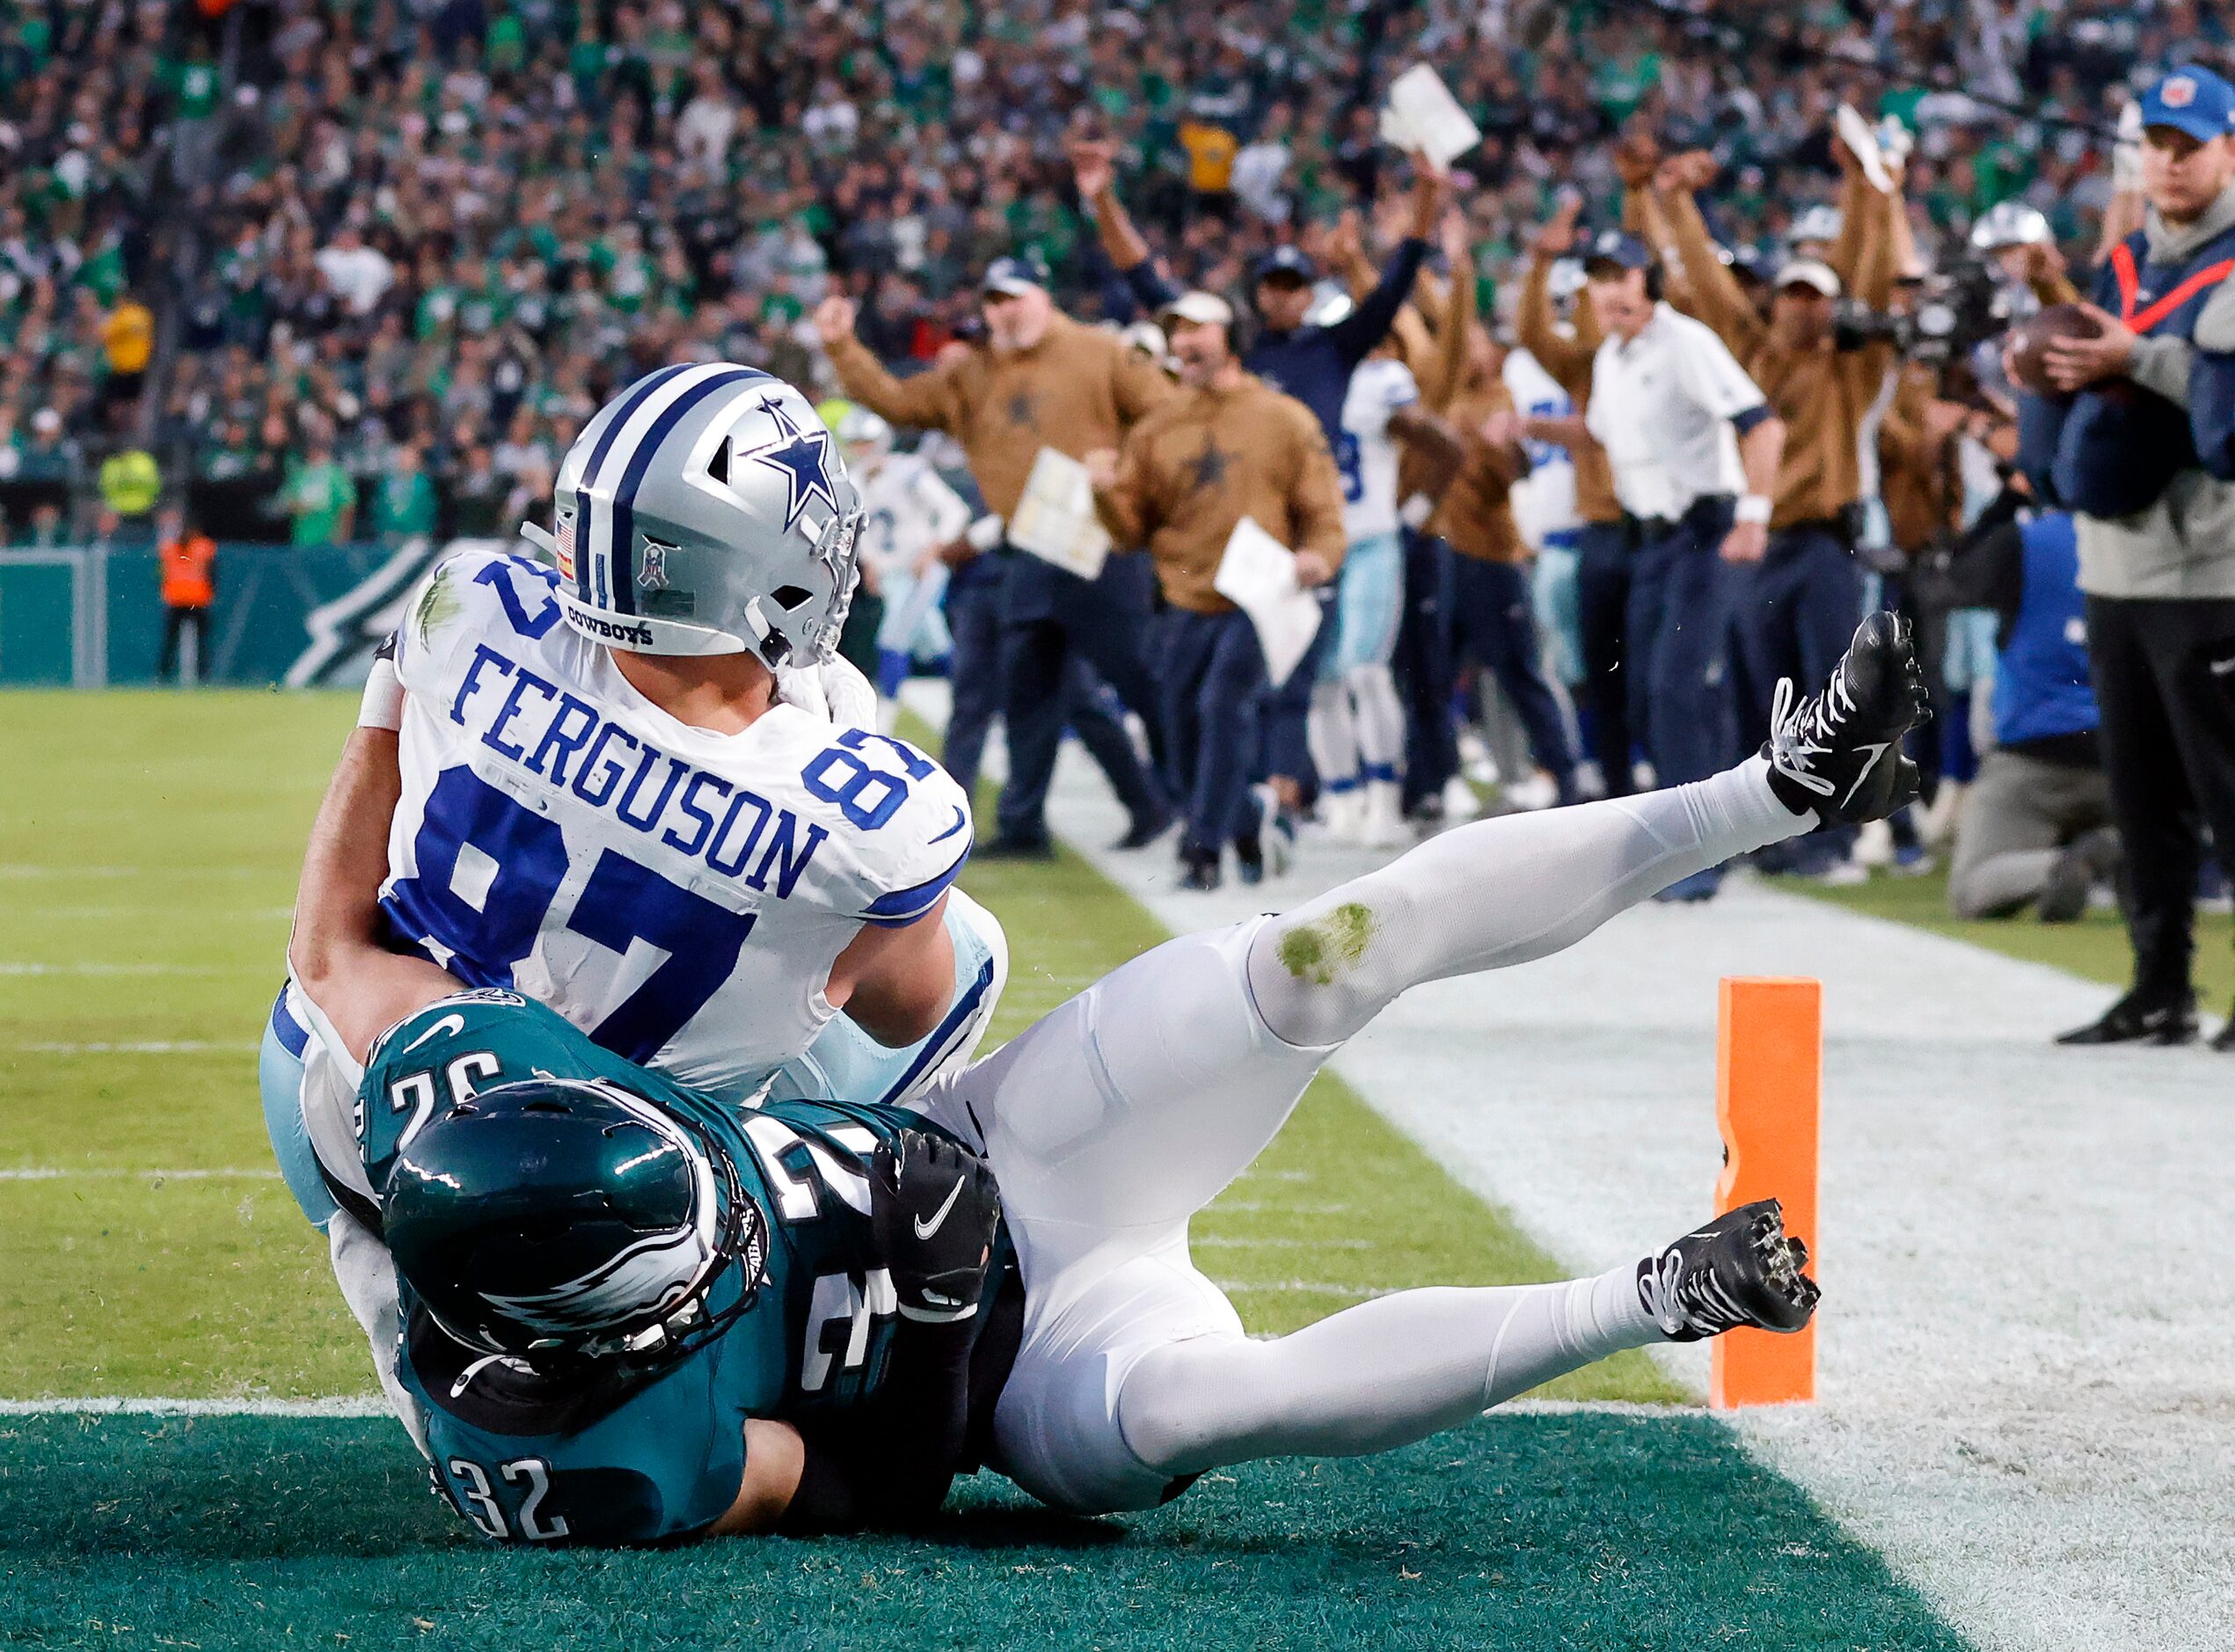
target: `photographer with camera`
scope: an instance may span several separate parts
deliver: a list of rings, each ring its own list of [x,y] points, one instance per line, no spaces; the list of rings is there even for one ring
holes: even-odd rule
[[[1838,659],[1863,609],[1862,573],[1855,554],[1864,491],[1861,450],[1864,431],[1895,358],[1891,343],[1877,340],[1843,349],[1833,327],[1844,279],[1831,265],[1815,259],[1791,259],[1776,273],[1766,320],[1724,264],[1695,198],[1714,176],[1713,160],[1696,151],[1664,163],[1656,180],[1655,201],[1685,270],[1692,312],[1720,335],[1763,392],[1788,432],[1771,498],[1742,501],[1740,520],[1765,523],[1768,539],[1744,578],[1735,607],[1734,651],[1742,742],[1767,735],[1773,689],[1781,677],[1814,681]],[[1833,256],[1846,266],[1853,296],[1874,312],[1886,310],[1894,294],[1899,197],[1873,187],[1844,143],[1836,145],[1844,173],[1840,240]],[[1832,826],[1809,837],[1796,851],[1796,869],[1822,875],[1848,860],[1853,829]]]
[[[2134,986],[2096,1022],[2063,1035],[2062,1043],[2188,1042],[2198,1031],[2190,969],[2201,815],[2223,866],[2235,871],[2235,485],[2213,474],[2227,445],[2212,435],[2235,423],[2235,394],[2216,354],[2235,347],[2235,87],[2208,69],[2182,65],[2163,78],[2141,100],[2144,227],[2113,248],[2095,280],[2093,305],[2044,313],[2012,336],[2005,363],[2022,385],[2020,461],[2038,494],[2077,515],[2078,572],[2111,802],[2129,873],[2129,929],[2136,956]],[[2235,1051],[2235,1033],[2222,1031],[2215,1047]]]

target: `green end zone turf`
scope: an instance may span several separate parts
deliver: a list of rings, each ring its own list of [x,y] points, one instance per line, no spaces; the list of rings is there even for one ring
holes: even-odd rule
[[[1790,1486],[1751,1464],[1713,1420],[1682,1412],[1661,1417],[1593,1414],[1496,1417],[1378,1459],[1253,1466],[1212,1477],[1164,1510],[1121,1521],[1064,1520],[982,1476],[928,1537],[718,1543],[657,1553],[519,1553],[480,1549],[426,1491],[424,1472],[395,1429],[379,1422],[213,1418],[0,1418],[0,1645],[263,1648],[284,1645],[618,1648],[862,1647],[1638,1648],[1918,1648],[1958,1647],[1868,1552],[1840,1538]]]
[[[1905,1648],[1956,1644],[1916,1599],[1709,1417],[1669,1414],[1507,1414],[1380,1460],[1253,1466],[1209,1479],[1170,1509],[1125,1522],[1064,1523],[983,1476],[931,1539],[708,1545],[660,1555],[525,1555],[485,1552],[433,1501],[402,1432],[383,1422],[272,1417],[0,1416],[0,1646],[1386,1646]],[[362,1342],[269,1160],[254,1093],[253,1053],[278,972],[303,837],[353,714],[349,698],[216,694],[0,695],[0,748],[33,783],[0,793],[0,1396],[318,1397],[370,1388]],[[1270,1152],[1194,1225],[1198,1257],[1257,1333],[1286,1332],[1381,1290],[1555,1278],[1559,1265],[1333,1078],[1321,1079]],[[1148,915],[1070,854],[1048,866],[985,865],[967,881],[1009,928],[1014,965],[998,1039],[1164,937]],[[1635,1353],[1580,1371],[1546,1392],[1558,1398],[1669,1402],[1686,1396]]]

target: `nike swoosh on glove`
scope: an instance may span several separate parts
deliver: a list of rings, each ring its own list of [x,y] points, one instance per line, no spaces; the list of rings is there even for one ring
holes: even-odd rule
[[[891,1144],[880,1144],[869,1166],[870,1218],[878,1252],[893,1281],[900,1313],[909,1319],[937,1322],[965,1319],[976,1312],[1001,1210],[998,1185],[989,1163],[950,1140],[922,1131],[902,1130]]]

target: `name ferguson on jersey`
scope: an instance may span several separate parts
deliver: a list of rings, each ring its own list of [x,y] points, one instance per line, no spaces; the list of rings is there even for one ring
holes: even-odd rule
[[[478,641],[447,714],[513,767],[609,815],[632,829],[757,892],[768,892],[772,875],[777,899],[789,898],[828,831],[749,790],[644,742],[604,716],[596,706]]]

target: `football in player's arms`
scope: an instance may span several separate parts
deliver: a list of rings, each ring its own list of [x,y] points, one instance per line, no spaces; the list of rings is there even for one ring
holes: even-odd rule
[[[1265,1148],[1326,1058],[1411,984],[1541,957],[1677,879],[1822,822],[1878,818],[1915,793],[1898,741],[1925,709],[1905,628],[1882,615],[1862,626],[1831,690],[1789,706],[1769,748],[1735,770],[1671,791],[1462,827],[1291,913],[1170,942],[1131,961],[969,1070],[946,1074],[906,1113],[836,1101],[739,1112],[627,1063],[524,1001],[459,996],[454,977],[377,946],[369,859],[344,829],[383,734],[361,731],[328,799],[298,910],[297,969],[344,1049],[367,1056],[362,1154],[411,1305],[401,1371],[450,1499],[493,1539],[611,1541],[884,1523],[922,1516],[955,1469],[984,1461],[1049,1503],[1084,1513],[1150,1508],[1212,1466],[1271,1456],[1356,1454],[1406,1444],[1624,1347],[1807,1323],[1818,1296],[1773,1200],[1748,1206],[1609,1274],[1552,1285],[1406,1291],[1353,1307],[1289,1336],[1256,1342],[1187,1254],[1187,1222]]]

